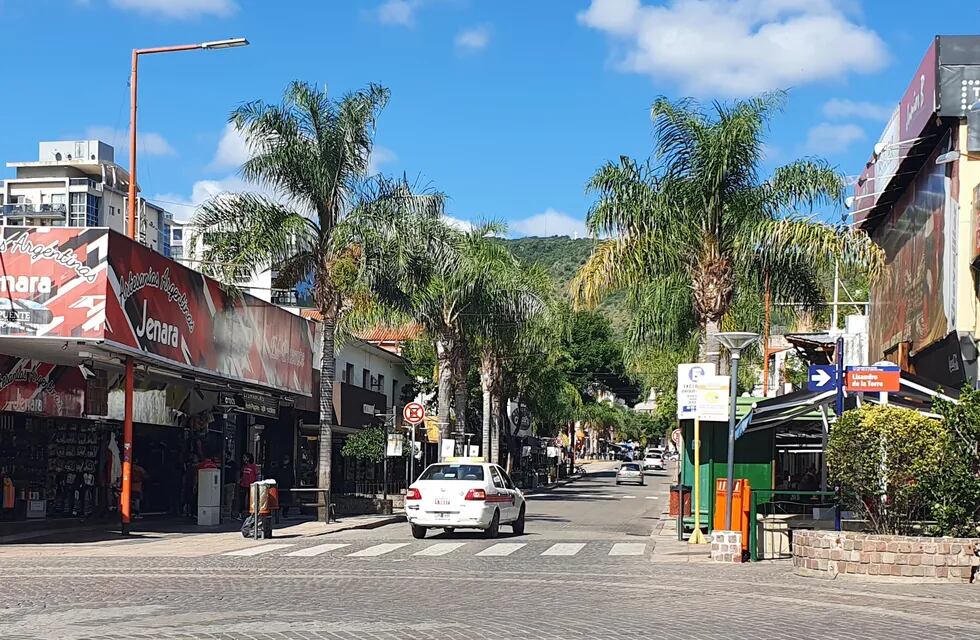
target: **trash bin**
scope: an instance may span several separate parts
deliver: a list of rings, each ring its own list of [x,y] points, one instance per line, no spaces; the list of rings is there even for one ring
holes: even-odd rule
[[[242,525],[241,532],[244,537],[253,538],[257,537],[267,539],[272,537],[272,513],[278,509],[278,491],[275,480],[270,479],[256,482],[250,485],[249,500],[249,516]],[[256,504],[259,508],[256,514]]]
[[[669,515],[676,518],[678,514],[678,509],[679,505],[683,504],[683,509],[682,516],[691,516],[692,510],[691,502],[692,488],[686,485],[679,485],[675,484],[670,486],[669,507]],[[683,494],[683,500],[680,499]]]
[[[749,519],[751,492],[751,487],[747,478],[736,478],[734,482],[732,501],[732,516],[731,531],[742,531],[742,545],[744,550],[748,550],[749,534]],[[727,490],[727,479],[720,478],[716,480],[716,497],[713,530],[725,530],[725,525]]]

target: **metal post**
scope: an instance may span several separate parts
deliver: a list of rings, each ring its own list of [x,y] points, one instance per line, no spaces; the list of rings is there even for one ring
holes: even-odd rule
[[[130,534],[131,512],[131,484],[133,449],[133,406],[134,384],[134,363],[132,357],[127,357],[125,364],[124,403],[123,447],[122,458],[122,470],[120,500],[121,530],[122,535]]]
[[[844,380],[843,349],[844,341],[842,336],[837,339],[835,352],[837,384],[837,389],[835,407],[835,414],[839,417],[843,414],[844,406]]]
[[[753,491],[750,497],[749,532],[749,543],[750,561],[757,561],[757,539],[758,535],[757,528],[757,493]]]
[[[734,477],[734,459],[735,431],[737,396],[737,375],[740,356],[740,349],[732,349],[731,354],[730,409],[728,436],[726,496],[725,515],[725,530],[730,532],[732,523],[732,510]]]
[[[683,478],[684,458],[687,452],[683,446],[683,435],[679,447],[677,484],[678,488],[678,506],[676,522],[677,534],[678,541],[683,541],[683,507],[684,503]]]
[[[694,423],[694,440],[693,444],[694,452],[694,502],[693,506],[694,522],[694,529],[688,543],[695,544],[704,544],[707,542],[701,529],[700,488],[700,420],[695,414]]]
[[[414,468],[415,450],[416,424],[410,424],[411,436],[411,446],[409,462],[409,479],[408,484],[414,483]]]
[[[820,409],[822,420],[821,444],[822,448],[821,477],[821,491],[827,491],[827,463],[826,454],[829,431],[829,423],[825,406],[821,405]]]
[[[259,525],[259,509],[260,505],[259,492],[255,482],[250,485],[250,491],[252,492],[253,516],[253,530],[254,538],[257,542],[258,538]]]

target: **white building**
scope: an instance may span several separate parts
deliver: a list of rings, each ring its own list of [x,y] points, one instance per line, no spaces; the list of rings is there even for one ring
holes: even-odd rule
[[[189,221],[171,220],[169,234],[170,255],[175,260],[194,270],[201,271],[217,277],[202,261],[204,250],[207,245],[207,232],[197,233],[193,224]],[[273,289],[273,283],[278,274],[277,270],[267,270],[251,274],[246,278],[239,279],[229,284],[234,284],[247,293],[265,301],[285,307],[295,307],[298,303],[295,289]]]
[[[16,170],[15,177],[0,182],[0,225],[53,226],[101,226],[126,234],[129,172],[114,162],[114,147],[98,140],[40,142],[37,161],[9,162],[5,165]],[[165,255],[170,253],[170,223],[172,216],[162,208],[140,198],[137,204],[137,229],[140,242]]]

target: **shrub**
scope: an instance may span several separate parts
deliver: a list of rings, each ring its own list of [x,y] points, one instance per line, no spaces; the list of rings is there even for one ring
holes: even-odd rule
[[[959,403],[955,404],[947,401],[939,400],[934,404],[934,411],[943,416],[943,425],[948,433],[948,445],[943,460],[941,476],[933,488],[931,510],[933,519],[937,521],[935,532],[940,535],[967,536],[977,536],[980,525],[980,446],[980,392],[967,387],[961,391]]]
[[[844,413],[830,432],[827,450],[827,460],[830,476],[841,488],[845,505],[864,516],[874,532],[884,534],[907,534],[912,532],[918,522],[930,516],[936,503],[934,492],[945,483],[944,458],[950,447],[949,432],[941,420],[926,417],[914,411],[897,407],[867,405]]]

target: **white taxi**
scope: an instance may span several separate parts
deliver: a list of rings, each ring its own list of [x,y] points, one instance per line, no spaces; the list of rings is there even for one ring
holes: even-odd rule
[[[429,528],[440,528],[450,533],[458,528],[473,528],[483,530],[488,538],[497,537],[501,524],[509,524],[515,534],[523,534],[525,526],[525,498],[503,469],[493,463],[460,461],[439,463],[428,466],[419,477],[407,490],[405,498],[406,516],[415,538],[424,538]]]

